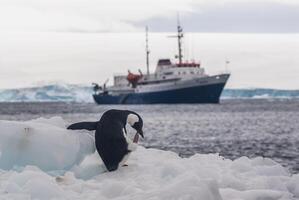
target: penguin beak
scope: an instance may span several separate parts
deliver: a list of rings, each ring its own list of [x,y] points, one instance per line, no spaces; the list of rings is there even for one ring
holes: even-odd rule
[[[142,127],[142,123],[141,125],[137,123],[136,123],[132,126],[143,139],[144,137]]]
[[[136,132],[140,135],[141,135],[142,138],[144,138],[143,131],[142,129]]]

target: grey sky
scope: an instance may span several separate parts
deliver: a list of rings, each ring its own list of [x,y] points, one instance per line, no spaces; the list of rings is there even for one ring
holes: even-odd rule
[[[112,83],[111,76],[116,73],[126,73],[128,69],[136,72],[139,68],[144,69],[145,61],[145,50],[144,26],[149,25],[150,30],[151,70],[153,71],[159,58],[174,58],[177,50],[177,43],[174,39],[166,38],[172,33],[151,33],[155,32],[174,32],[176,27],[176,17],[178,10],[186,34],[183,42],[185,59],[193,59],[200,60],[208,73],[216,73],[224,69],[224,65],[226,58],[230,60],[229,68],[232,74],[227,87],[258,87],[292,89],[298,89],[299,81],[298,77],[299,71],[299,0],[25,0],[0,0],[0,88],[26,87],[36,83],[56,81],[62,81],[68,83],[79,83],[104,82],[109,76]]]
[[[110,78],[109,84],[113,83],[112,74],[126,74],[128,69],[137,74],[139,68],[145,73],[145,42],[144,33],[70,33],[65,32],[54,33],[44,32],[28,33],[24,32],[12,33],[0,33],[0,88],[11,88],[26,87],[34,85],[46,84],[53,81],[78,84],[83,83],[89,85],[93,82],[103,83],[106,79]],[[299,73],[299,34],[262,34],[186,33],[183,44],[184,54],[184,59],[195,59],[200,62],[209,75],[225,71],[225,60],[231,60],[228,68],[232,74],[226,88],[248,88],[255,87],[289,89],[298,89],[299,83],[298,77]],[[173,58],[177,51],[177,41],[173,38],[167,38],[172,33],[150,33],[150,69],[152,73],[155,69],[158,58]]]
[[[24,31],[94,32],[112,32],[143,31],[143,27],[148,24],[152,31],[165,32],[173,31],[177,12],[179,12],[184,25],[187,31],[199,32],[289,32],[299,32],[299,1],[295,0],[191,0],[87,0],[0,0],[0,30],[5,31],[9,30]]]
[[[254,2],[253,3],[247,2],[240,3],[235,2],[219,5],[204,5],[195,7],[193,12],[187,13],[181,20],[187,32],[240,32],[253,33],[251,32],[260,33],[294,33],[299,32],[299,5],[285,4],[274,2],[260,2],[262,3]],[[161,32],[174,30],[176,21],[174,19],[162,17],[158,18],[159,17],[140,22],[136,25],[142,26],[149,25],[153,31],[159,31]]]

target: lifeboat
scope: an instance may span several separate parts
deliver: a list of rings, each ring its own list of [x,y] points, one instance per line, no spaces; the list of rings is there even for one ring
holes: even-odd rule
[[[143,76],[140,72],[140,74],[136,74],[132,73],[129,71],[128,72],[127,79],[129,83],[131,83],[133,87],[136,87],[138,82]]]

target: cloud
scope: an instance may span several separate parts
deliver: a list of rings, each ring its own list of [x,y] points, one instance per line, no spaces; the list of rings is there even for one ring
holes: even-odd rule
[[[236,1],[232,0],[226,0],[219,2],[212,1],[206,4],[198,2],[192,6],[196,12],[191,12],[184,16],[181,20],[187,32],[243,32],[248,33],[252,32],[257,33],[295,33],[299,32],[299,3],[296,4],[292,1],[287,1],[283,3],[277,0],[260,1],[258,2],[254,0],[249,2],[245,0]],[[163,32],[175,29],[175,20],[171,19],[157,17],[155,18],[136,23],[136,26],[144,27],[147,23],[150,26],[152,31],[158,31]]]
[[[269,20],[262,23],[274,23],[277,19],[276,15],[281,16],[285,19],[290,15],[290,20],[298,20],[297,15],[293,15],[294,7],[299,7],[299,1],[295,0],[197,0],[87,0],[10,0],[0,0],[0,30],[45,31],[84,32],[105,32],[134,31],[143,30],[144,23],[154,19],[156,23],[163,23],[170,20],[175,22],[177,11],[185,18],[191,21],[197,21],[201,19],[204,25],[204,21],[213,22],[213,19],[217,19],[217,25],[229,17],[237,18],[232,21],[238,21],[238,18],[244,18],[245,14],[253,11],[254,15],[258,13],[254,9],[265,10]],[[271,13],[266,10],[273,5],[277,6]],[[250,22],[259,22],[260,18],[254,16]],[[279,13],[280,11],[279,6],[283,11],[283,16]],[[166,27],[170,25],[168,21]],[[291,14],[287,13],[290,9]],[[166,31],[173,30],[168,28]],[[213,30],[206,27],[207,30]],[[285,20],[282,23],[288,22]]]
[[[189,0],[149,0],[145,1],[135,0],[91,0],[87,1],[81,0],[30,0],[26,1],[18,0],[11,0],[7,1],[3,0],[0,3],[0,30],[22,30],[55,31],[127,31],[139,29],[132,25],[132,22],[140,21],[157,16],[169,17],[175,14],[178,10],[187,11],[192,11],[191,5]]]

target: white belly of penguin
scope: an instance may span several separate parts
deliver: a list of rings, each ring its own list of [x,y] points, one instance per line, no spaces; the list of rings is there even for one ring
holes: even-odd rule
[[[136,150],[137,148],[137,144],[133,143],[133,142],[127,135],[123,129],[123,134],[125,138],[128,145],[128,147],[127,147],[129,151],[132,151],[130,152],[129,152],[125,155],[124,156],[120,163],[119,162],[119,167],[123,166],[126,162],[128,159],[131,152]]]

